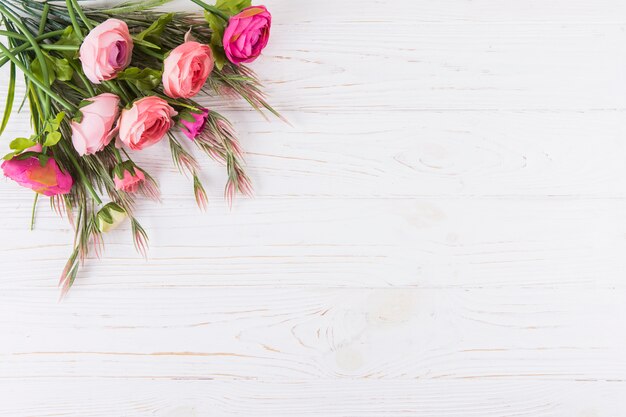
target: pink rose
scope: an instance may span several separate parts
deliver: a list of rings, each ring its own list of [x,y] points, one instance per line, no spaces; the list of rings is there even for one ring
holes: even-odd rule
[[[120,100],[118,96],[110,93],[104,93],[85,100],[92,103],[81,108],[82,118],[81,122],[71,121],[72,135],[72,140],[74,147],[79,155],[92,154],[100,151],[109,144],[112,139],[117,133],[117,128],[112,128],[115,122],[119,113],[119,106]]]
[[[194,118],[194,121],[187,121],[181,117],[180,121],[183,126],[181,130],[189,139],[193,140],[203,131],[207,121],[207,117],[209,113],[208,109],[202,108],[202,113],[187,112],[189,115]]]
[[[170,97],[175,98],[190,98],[197,94],[204,85],[209,75],[213,69],[214,61],[210,46],[193,41],[188,41],[173,49],[164,61],[162,80],[165,93]]]
[[[66,172],[62,172],[56,162],[53,158],[49,158],[43,167],[38,158],[34,156],[23,159],[14,158],[4,162],[1,166],[5,176],[12,179],[22,186],[29,188],[38,193],[50,196],[69,193],[73,184],[73,178]],[[41,144],[26,150],[40,153],[42,149]]]
[[[117,173],[114,176],[115,189],[123,191],[129,193],[135,193],[138,189],[141,183],[145,181],[145,176],[143,172],[139,169],[136,168],[132,170],[127,169],[123,169],[123,178],[120,178]]]
[[[271,15],[267,9],[263,6],[253,6],[245,9],[237,15],[231,17],[224,33],[223,42],[224,47],[227,58],[233,63],[237,65],[254,61],[260,54],[267,44],[269,38],[271,23]]]
[[[88,79],[95,84],[99,84],[103,81],[109,80],[115,78],[118,72],[126,68],[129,64],[131,60],[133,47],[133,42],[126,23],[117,19],[108,19],[91,30],[88,35],[84,39],[79,51],[79,56],[82,63],[83,70]]]
[[[134,102],[131,108],[122,110],[118,123],[120,140],[131,149],[136,150],[140,150],[152,145],[160,141],[173,125],[172,117],[178,114],[164,99],[154,96],[148,96]]]

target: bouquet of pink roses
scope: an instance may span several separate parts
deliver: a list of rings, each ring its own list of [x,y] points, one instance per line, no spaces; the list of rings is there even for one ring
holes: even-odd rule
[[[148,236],[132,212],[137,195],[159,200],[159,190],[155,180],[132,159],[132,154],[163,140],[168,140],[174,163],[180,171],[191,175],[196,202],[203,209],[208,200],[198,174],[199,165],[186,148],[194,145],[227,168],[228,177],[224,194],[230,202],[235,193],[250,194],[251,184],[243,169],[242,152],[230,122],[214,110],[202,107],[193,99],[200,94],[243,97],[256,110],[267,110],[278,116],[264,99],[258,80],[244,64],[255,60],[268,42],[272,17],[264,6],[252,6],[249,0],[217,0],[215,6],[192,0],[204,9],[204,18],[186,13],[158,13],[153,9],[168,0],[124,4],[110,9],[82,8],[77,0],[67,0],[63,3],[31,0],[0,0],[0,13],[7,44],[0,43],[0,66],[10,64],[9,88],[0,133],[4,131],[12,112],[17,68],[23,73],[34,132],[29,138],[14,138],[1,166],[5,176],[35,192],[35,206],[39,195],[49,196],[52,207],[60,214],[65,214],[75,228],[74,248],[59,280],[64,295],[74,282],[80,265],[93,247],[98,256],[103,248],[102,234],[130,218],[135,248],[145,256]]]

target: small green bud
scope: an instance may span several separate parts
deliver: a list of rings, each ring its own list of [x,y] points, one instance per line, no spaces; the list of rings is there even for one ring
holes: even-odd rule
[[[125,210],[115,203],[112,202],[107,204],[98,212],[97,217],[98,223],[98,227],[101,232],[105,233],[116,228],[127,218],[127,214]]]

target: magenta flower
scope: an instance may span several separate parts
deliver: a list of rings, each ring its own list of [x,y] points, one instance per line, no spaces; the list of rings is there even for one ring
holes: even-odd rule
[[[181,129],[184,134],[190,139],[193,140],[203,131],[207,121],[209,110],[205,108],[202,108],[202,113],[188,112],[194,118],[193,122],[185,120],[181,117],[180,122],[185,127]]]
[[[69,193],[73,184],[73,179],[68,173],[61,171],[55,160],[50,157],[43,166],[37,157],[33,156],[22,159],[14,158],[4,162],[1,166],[5,176],[15,181],[22,186],[29,188],[38,193],[48,196],[60,195]],[[41,152],[41,144],[28,150],[28,151]]]
[[[271,15],[267,9],[263,6],[253,6],[244,9],[238,14],[230,18],[228,25],[224,33],[223,42],[225,53],[229,61],[236,65],[252,62],[258,57],[267,44],[269,39],[271,24]]]

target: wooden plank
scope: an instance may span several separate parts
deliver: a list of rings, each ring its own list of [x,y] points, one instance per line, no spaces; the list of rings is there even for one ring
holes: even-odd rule
[[[55,303],[55,290],[4,290],[0,295],[0,324],[3,330],[3,342],[0,348],[0,373],[5,379],[91,377],[118,379],[231,379],[279,381],[348,378],[407,380],[495,380],[500,379],[574,381],[585,380],[624,381],[623,353],[626,346],[626,334],[615,331],[616,309],[626,294],[624,289],[523,289],[515,288],[488,290],[396,289],[307,289],[213,288],[175,289],[166,287],[135,292],[118,288],[96,291],[79,288],[62,304]]]
[[[571,382],[487,381],[466,380],[462,381],[387,381],[365,380],[280,381],[274,382],[245,381],[115,380],[86,378],[78,379],[67,378],[52,380],[14,380],[0,384],[5,395],[0,411],[1,417],[16,417],[40,415],[61,415],[69,417],[129,416],[148,417],[257,416],[369,416],[391,415],[465,417],[501,417],[618,416],[626,405],[623,394],[625,388],[624,383]]]
[[[209,213],[201,213],[188,201],[167,202],[160,206],[143,206],[140,214],[151,237],[150,261],[146,263],[133,250],[128,224],[106,236],[107,250],[103,260],[90,259],[77,286],[95,292],[105,288],[196,287],[236,286],[333,287],[526,288],[600,287],[605,288],[624,288],[623,272],[625,268],[626,202],[622,200],[558,199],[371,199],[262,199],[242,201],[231,212],[224,203],[212,208]],[[4,288],[53,288],[70,250],[71,228],[47,208],[42,208],[35,233],[25,230],[29,220],[28,207],[8,206],[2,201],[0,208],[5,215],[0,221],[3,231],[13,239],[0,239],[0,249],[4,255],[0,286]]]

